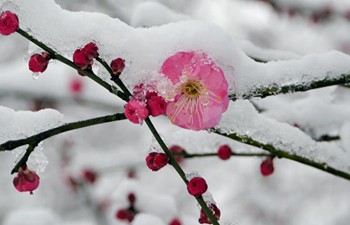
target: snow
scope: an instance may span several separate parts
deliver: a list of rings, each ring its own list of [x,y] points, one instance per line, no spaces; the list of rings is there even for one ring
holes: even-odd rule
[[[349,140],[350,134],[350,121],[349,121],[345,123],[344,123],[340,130],[340,136],[341,142],[343,149],[347,151],[348,152],[350,152],[350,138]]]
[[[259,114],[248,100],[244,100],[242,101],[236,101],[235,103],[231,103],[228,110],[224,115],[220,123],[217,128],[220,133],[228,134],[235,133],[242,136],[247,136],[263,144],[268,144],[273,146],[276,148],[295,155],[301,156],[321,164],[324,163],[335,168],[349,173],[350,171],[349,161],[350,157],[350,152],[346,152],[333,143],[327,143],[317,142],[297,128],[285,123],[281,123]]]
[[[0,118],[0,124],[2,128],[0,132],[0,143],[3,143],[9,140],[13,140],[27,137],[49,129],[63,124],[63,115],[56,110],[48,109],[42,110],[38,112],[24,111],[15,111],[9,108],[0,105],[0,114],[2,115]]]
[[[38,100],[58,100],[72,103],[73,104],[97,104],[98,107],[102,107],[109,108],[115,111],[119,109],[120,104],[116,104],[114,103],[119,100],[114,96],[102,89],[95,82],[90,82],[86,79],[82,78],[76,76],[77,72],[67,67],[52,61],[49,64],[48,68],[44,73],[39,75],[39,79],[35,81],[32,77],[32,73],[28,70],[27,60],[24,60],[19,57],[12,61],[8,62],[2,66],[2,75],[0,86],[0,91],[1,95],[16,95],[22,98],[24,97],[29,99]],[[77,95],[71,91],[70,86],[71,82],[75,79],[80,79],[83,86],[81,92]]]
[[[191,18],[187,16],[182,14],[177,13],[165,6],[157,2],[145,2],[137,5],[134,10],[131,19],[130,24],[135,27],[143,27],[158,26],[169,23],[170,22],[175,22],[183,20],[187,20]]]
[[[22,224],[29,225],[45,225],[49,224],[56,225],[61,224],[61,223],[57,215],[49,209],[41,208],[37,208],[35,209],[24,209],[15,211],[9,214],[5,219],[3,225],[24,225]]]
[[[331,87],[329,88],[316,90],[303,93],[280,96],[276,98],[256,99],[253,101],[263,110],[263,114],[267,116],[275,119],[281,122],[285,122],[291,125],[297,126],[313,138],[317,140],[318,139],[325,135],[338,135],[340,130],[344,123],[348,120],[350,109],[346,103],[347,99],[341,99],[341,95],[347,96],[348,92],[347,88],[341,87]]]
[[[255,59],[259,59],[263,61],[275,61],[282,60],[297,59],[301,57],[301,56],[295,53],[289,51],[273,50],[275,49],[262,48],[258,46],[256,46],[252,43],[246,40],[240,40],[238,43],[241,49],[249,56]]]
[[[137,215],[133,223],[133,225],[141,225],[146,224],[161,225],[165,225],[165,223],[163,221],[156,217],[148,214],[144,214],[140,213],[142,214]]]
[[[38,112],[24,111],[15,111],[9,108],[0,105],[0,114],[2,115],[0,118],[0,125],[2,128],[0,132],[0,144],[10,140],[15,140],[28,137],[47,130],[58,126],[63,124],[63,115],[56,110],[48,109],[42,110]],[[37,172],[44,172],[46,167],[48,163],[48,159],[44,154],[42,150],[42,142],[30,156],[27,164],[29,168]],[[14,149],[15,158],[15,162],[19,161],[25,152],[26,146]]]
[[[287,8],[288,7],[300,8],[306,10],[310,10],[319,11],[323,10],[327,8],[330,8],[336,11],[341,12],[349,9],[350,7],[350,1],[346,0],[339,1],[335,0],[297,0],[293,1],[283,0],[276,0],[276,4],[279,6]]]
[[[343,74],[348,74],[350,70],[350,56],[335,51],[322,54],[311,54],[297,60],[291,60],[272,62],[262,65],[253,61],[242,52],[233,39],[217,26],[197,21],[181,21],[147,29],[135,29],[120,21],[101,14],[84,12],[74,13],[63,10],[51,0],[43,1],[41,8],[32,7],[32,2],[18,0],[10,2],[12,6],[19,15],[22,28],[31,32],[35,37],[51,46],[59,52],[69,57],[75,49],[93,40],[99,45],[101,57],[108,62],[117,57],[126,58],[127,66],[122,78],[130,89],[138,83],[161,79],[159,69],[166,58],[178,51],[202,51],[207,53],[223,70],[230,85],[230,93],[234,93],[239,96],[248,94],[253,91],[255,87],[272,87],[293,83],[305,83],[326,78],[336,78]],[[108,75],[97,65],[96,69],[104,79],[108,81]],[[54,27],[59,28],[49,33]],[[67,21],[76,21],[73,24]],[[21,9],[16,11],[17,7]],[[107,31],[104,27],[108,27]]]
[[[243,96],[252,92],[258,87],[263,87],[267,88],[272,87],[279,87],[292,84],[303,85],[308,86],[313,81],[318,80],[338,78],[342,75],[349,74],[350,72],[350,58],[348,55],[335,51],[322,54],[310,54],[299,59],[295,59],[280,61],[272,61],[265,64],[253,64],[250,62],[244,62],[235,70],[236,76],[235,83],[235,90],[232,91],[239,96]]]
[[[112,194],[112,198],[113,204],[111,208],[111,216],[119,209],[126,208],[129,206],[127,199],[128,194],[131,193],[135,194],[136,199],[135,204],[135,209],[145,214],[150,215],[157,215],[156,219],[158,219],[154,221],[169,221],[176,216],[177,212],[176,204],[173,197],[169,195],[165,194],[161,194],[147,190],[145,187],[140,186],[139,182],[134,180],[123,180],[114,191]],[[111,218],[111,223],[114,224],[115,222],[115,218]],[[142,213],[140,218],[143,218]],[[143,222],[146,223],[146,221]]]

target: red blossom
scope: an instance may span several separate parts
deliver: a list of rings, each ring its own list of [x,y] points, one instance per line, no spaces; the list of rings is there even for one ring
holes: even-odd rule
[[[172,220],[169,224],[170,225],[182,225],[179,219],[176,218]]]
[[[93,182],[94,184],[97,178],[97,176],[96,172],[91,169],[84,169],[82,173],[82,175],[83,179],[89,183],[93,184]]]
[[[135,203],[136,199],[136,197],[134,193],[129,193],[128,197],[128,201],[132,204]]]
[[[33,171],[29,169],[25,166],[23,166],[18,169],[18,171],[17,176],[14,178],[13,183],[14,187],[20,192],[30,192],[30,194],[32,194],[34,190],[38,188],[40,181],[40,177]]]
[[[187,187],[188,192],[192,195],[196,197],[198,197],[207,191],[207,184],[205,180],[201,177],[194,177],[188,182]]]
[[[154,158],[154,159],[153,163],[156,167],[161,168],[167,165],[169,161],[169,157],[166,154],[162,153],[157,153],[157,154]]]
[[[115,218],[119,220],[125,221],[132,222],[135,216],[139,211],[135,208],[134,204],[136,200],[136,197],[134,193],[129,193],[128,196],[129,206],[124,208],[119,209],[115,214]]]
[[[80,79],[74,79],[70,81],[70,91],[74,94],[76,95],[81,93],[83,89],[83,81]]]
[[[0,14],[0,34],[4,35],[8,35],[13,33],[17,30],[19,29],[19,23],[17,15],[9,11],[5,11]]]
[[[231,149],[228,145],[224,145],[220,146],[217,153],[219,158],[223,160],[226,160],[230,158],[233,153]]]
[[[125,67],[125,60],[121,58],[117,58],[115,59],[111,62],[110,66],[114,75],[119,76],[123,71]]]
[[[263,176],[267,176],[271,175],[274,171],[273,158],[269,157],[267,158],[261,163],[260,167],[260,171]]]
[[[135,213],[131,210],[127,208],[122,208],[124,209],[120,209],[116,212],[115,217],[120,220],[125,220],[129,222],[132,222],[134,218]]]
[[[34,54],[30,57],[28,65],[29,65],[29,69],[33,72],[38,73],[36,72],[41,72],[41,73],[45,71],[48,65],[50,59],[50,55],[48,53],[44,52],[40,54]]]
[[[95,43],[91,42],[87,44],[82,48],[82,51],[86,57],[90,60],[99,56],[98,50],[99,50]]]
[[[160,170],[156,168],[153,163],[155,157],[157,153],[156,152],[152,152],[148,154],[146,158],[146,163],[147,167],[153,171],[155,171]]]
[[[73,54],[73,60],[74,64],[82,69],[86,69],[90,67],[93,63],[93,61],[86,56],[83,50],[77,48]]]
[[[155,94],[155,95],[150,96],[147,100],[147,106],[149,110],[150,114],[151,115],[155,117],[161,115],[162,115],[166,113],[166,110],[167,104],[163,97],[159,96]],[[147,95],[146,93],[146,97],[147,99]]]
[[[157,171],[168,164],[169,160],[169,158],[166,154],[162,153],[152,152],[146,157],[146,163],[147,167],[153,171]]]

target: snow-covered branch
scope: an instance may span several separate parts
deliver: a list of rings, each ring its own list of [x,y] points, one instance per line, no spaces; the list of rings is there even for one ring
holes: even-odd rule
[[[263,149],[278,157],[279,158],[284,158],[299,162],[306,165],[313,167],[334,175],[345,179],[350,180],[350,173],[343,171],[328,165],[326,161],[324,162],[317,162],[305,157],[300,156],[296,153],[289,153],[288,151],[275,147],[271,144],[265,144],[257,141],[247,136],[240,135],[236,133],[222,133],[221,131],[213,129],[212,131],[213,131],[218,134],[229,138],[243,143]]]
[[[31,144],[33,145],[37,144],[46,139],[56,135],[62,133],[69,131],[99,124],[111,122],[125,119],[125,117],[124,113],[118,113],[112,115],[104,116],[86,120],[75,122],[64,124],[64,125],[47,130],[31,136],[29,137],[16,140],[10,140],[0,144],[0,151],[8,151],[27,144]]]
[[[299,84],[295,83],[281,86],[273,84],[262,87],[253,87],[243,95],[239,97],[234,94],[230,95],[230,99],[234,101],[238,99],[250,99],[256,97],[264,98],[270,96],[274,96],[274,95],[306,91],[335,85],[342,85],[346,84],[350,82],[350,74],[341,74],[338,76],[329,78],[327,77],[317,80],[313,80],[309,82],[304,82]]]
[[[114,87],[110,85],[98,76],[94,74],[92,70],[88,69],[84,69],[84,70],[81,69],[77,66],[70,60],[65,57],[35,38],[31,35],[25,31],[20,28],[16,31],[18,33],[50,54],[50,58],[58,60],[61,62],[78,71],[82,74],[89,77],[97,83],[102,86],[110,92],[125,100],[126,99],[125,95]]]

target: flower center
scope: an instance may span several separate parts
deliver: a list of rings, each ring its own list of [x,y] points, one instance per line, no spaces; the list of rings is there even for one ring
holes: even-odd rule
[[[202,84],[198,81],[188,81],[182,85],[182,92],[186,95],[191,98],[196,98],[200,95],[203,88]]]

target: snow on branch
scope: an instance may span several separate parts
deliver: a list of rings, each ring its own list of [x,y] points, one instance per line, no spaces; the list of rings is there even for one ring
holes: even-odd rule
[[[229,90],[233,100],[242,98],[261,97],[283,93],[301,91],[337,84],[344,84],[349,81],[350,67],[350,56],[335,51],[328,53],[307,55],[301,58],[279,61],[272,61],[264,64],[256,62],[247,56],[230,36],[217,26],[198,21],[188,20],[145,29],[139,28],[135,29],[120,21],[98,13],[74,12],[69,12],[62,9],[51,0],[36,0],[34,4],[39,4],[43,7],[32,7],[34,0],[25,1],[16,0],[3,3],[2,8],[11,9],[17,13],[21,22],[20,34],[30,38],[32,34],[37,39],[49,45],[60,54],[53,57],[58,58],[71,56],[75,49],[92,40],[96,41],[99,45],[101,57],[108,62],[112,60],[116,53],[126,60],[127,66],[122,79],[128,88],[132,88],[137,83],[159,79],[160,75],[159,70],[163,61],[172,54],[179,51],[202,51],[209,55],[223,70],[230,85]],[[109,75],[103,72],[97,77],[90,76],[106,88],[111,89],[107,81]],[[51,53],[51,51],[39,44],[40,47]]]
[[[224,116],[218,127],[212,129],[217,133],[238,141],[266,150],[279,157],[291,159],[302,163],[350,180],[350,152],[343,150],[334,143],[324,142],[316,142],[297,128],[284,123],[277,122],[258,113],[248,101],[237,101],[234,106],[233,103]]]

